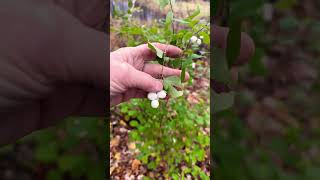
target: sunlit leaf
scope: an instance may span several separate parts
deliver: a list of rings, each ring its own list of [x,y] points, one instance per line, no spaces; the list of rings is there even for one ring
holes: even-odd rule
[[[155,54],[156,52],[157,57],[162,59],[163,58],[164,52],[163,51],[152,44],[148,42],[148,46]]]

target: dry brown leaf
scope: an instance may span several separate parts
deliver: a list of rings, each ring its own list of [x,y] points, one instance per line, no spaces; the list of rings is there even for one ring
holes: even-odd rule
[[[136,145],[133,141],[132,143],[129,143],[128,146],[129,149],[132,150],[136,149]]]
[[[113,167],[110,167],[110,174],[111,176],[116,167],[115,166],[111,166]]]
[[[154,178],[155,176],[153,172],[149,172],[149,176],[150,178]]]
[[[141,164],[141,162],[139,160],[135,159],[132,161],[132,170],[134,171],[138,170],[138,169]]]
[[[199,95],[198,94],[194,92],[195,93],[189,94],[187,98],[188,102],[195,104],[199,103],[199,98],[198,97]]]
[[[120,136],[117,136],[110,141],[110,146],[113,147],[117,147],[119,145],[120,141]]]
[[[117,161],[120,160],[121,156],[121,153],[116,153],[114,157]]]
[[[125,126],[127,126],[126,122],[122,120],[120,120],[120,125]]]

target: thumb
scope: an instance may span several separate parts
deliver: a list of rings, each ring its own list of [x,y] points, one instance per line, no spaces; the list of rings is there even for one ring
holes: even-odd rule
[[[129,66],[128,71],[128,76],[126,82],[128,84],[126,84],[128,88],[137,88],[143,90],[147,92],[157,92],[162,90],[163,88],[163,86],[160,80],[154,78],[150,75],[144,72],[138,70],[131,66]]]

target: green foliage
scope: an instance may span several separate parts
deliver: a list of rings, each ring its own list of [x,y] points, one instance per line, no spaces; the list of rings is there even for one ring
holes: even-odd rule
[[[235,94],[234,92],[222,93],[219,94],[213,91],[212,91],[211,95],[214,97],[212,97],[213,101],[213,113],[215,113],[228,109],[233,106],[234,102]]]
[[[133,111],[135,115],[130,118],[136,119],[129,122],[134,128],[130,133],[131,140],[135,141],[140,152],[138,157],[142,162],[146,164],[149,169],[155,169],[160,166],[161,161],[162,162],[166,163],[166,167],[169,177],[180,176],[189,172],[180,172],[178,167],[184,162],[195,177],[201,175],[201,170],[196,172],[193,168],[196,164],[198,162],[204,161],[207,153],[205,149],[209,146],[210,140],[209,136],[204,133],[201,129],[209,126],[209,110],[207,106],[204,102],[192,106],[183,98],[178,98],[174,99],[170,99],[166,105],[164,103],[158,111],[150,107],[149,101],[144,99],[140,100],[133,100],[129,103],[122,104],[120,108],[122,113],[127,115]]]
[[[185,78],[187,71],[191,76],[189,82],[191,82],[193,77],[193,72],[192,63],[197,59],[205,58],[205,56],[195,53],[204,46],[208,49],[210,42],[210,24],[203,21],[196,17],[201,13],[199,7],[187,17],[182,19],[176,18],[173,10],[171,7],[175,5],[174,1],[166,0],[158,0],[161,9],[166,7],[170,7],[170,9],[164,18],[147,26],[139,24],[132,20],[130,22],[125,18],[117,16],[121,23],[119,29],[113,28],[113,31],[130,46],[134,46],[148,42],[148,47],[156,54],[155,63],[175,68],[178,68],[182,70],[180,77],[176,76],[162,77],[164,88],[171,99],[161,101],[159,109],[152,109],[149,101],[145,99],[139,100],[133,100],[129,103],[120,104],[120,109],[126,120],[130,120],[130,124],[133,129],[129,134],[131,140],[136,142],[140,152],[137,158],[149,168],[147,169],[154,170],[161,167],[165,169],[166,175],[175,179],[179,179],[183,178],[188,174],[196,178],[210,179],[196,163],[204,161],[207,158],[210,139],[208,134],[204,133],[205,128],[209,127],[209,112],[208,105],[203,101],[196,105],[192,105],[187,101],[184,93],[184,89],[186,85]],[[166,50],[161,50],[154,45],[153,42],[158,42],[177,46],[184,51],[180,58],[173,59],[166,56]],[[190,43],[191,36],[203,37],[201,46]],[[176,28],[177,24],[184,28]],[[186,166],[183,170],[179,167]]]
[[[58,126],[52,128],[39,131],[33,133],[20,140],[19,143],[29,144],[30,143],[34,144],[34,160],[30,166],[36,167],[38,166],[50,167],[47,172],[46,179],[50,180],[57,179],[62,179],[67,176],[74,178],[99,179],[103,179],[105,172],[104,164],[106,159],[105,154],[106,134],[106,124],[103,120],[95,118],[69,118]]]
[[[299,122],[293,127],[289,125],[281,125],[282,129],[277,133],[261,132],[263,128],[256,128],[251,126],[261,126],[273,123],[278,124],[281,120],[268,114],[263,113],[268,110],[263,108],[261,113],[249,117],[257,111],[258,105],[264,97],[273,96],[267,92],[261,92],[261,89],[268,85],[270,79],[274,80],[273,71],[269,72],[263,61],[267,54],[274,51],[274,46],[279,46],[296,55],[302,52],[309,55],[313,58],[319,57],[310,52],[316,52],[318,38],[306,38],[309,36],[313,37],[312,27],[316,27],[318,22],[312,17],[305,17],[299,14],[301,2],[294,0],[279,0],[274,3],[275,16],[272,23],[263,20],[263,5],[270,1],[258,0],[247,1],[235,0],[229,3],[230,13],[227,21],[237,18],[243,19],[246,25],[246,29],[255,42],[256,51],[249,64],[239,68],[239,78],[242,90],[233,97],[237,108],[223,108],[214,115],[214,123],[211,137],[213,137],[211,146],[212,154],[215,164],[213,171],[215,179],[220,180],[238,179],[243,180],[262,180],[266,179],[287,180],[303,179],[307,180],[320,179],[319,170],[320,164],[318,152],[310,156],[309,152],[320,148],[318,141],[319,135],[316,131],[320,129],[313,126],[310,130],[308,124],[312,122],[312,117],[319,120],[319,114],[312,110],[319,102],[319,89],[310,90],[306,93],[306,89],[296,90],[290,95],[289,99],[301,96],[299,103],[292,105],[289,100],[278,99],[289,110],[288,114]],[[227,65],[225,55],[220,51],[214,50],[213,64],[211,74],[216,81],[227,84],[231,82]],[[300,52],[293,52],[287,46],[295,48],[299,46],[301,40],[308,46]],[[231,98],[221,99],[218,107],[228,103]],[[298,29],[304,29],[311,33],[302,35],[297,33]],[[246,85],[247,80],[251,83],[253,79],[259,79],[261,83]],[[212,96],[214,106],[221,97]],[[296,84],[285,88],[298,88],[302,82]],[[271,111],[284,113],[279,107]],[[299,62],[307,62],[303,57],[299,57]],[[270,53],[269,58],[279,58]],[[314,82],[314,87],[318,87],[318,82]],[[230,96],[223,93],[217,95]],[[263,119],[260,125],[259,118]],[[296,110],[294,106],[300,106]]]

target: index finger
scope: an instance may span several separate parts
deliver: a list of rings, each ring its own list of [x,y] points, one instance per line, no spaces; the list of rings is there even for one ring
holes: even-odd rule
[[[165,52],[168,57],[176,58],[181,56],[183,52],[181,49],[175,46],[171,45],[164,44],[158,43],[151,43],[155,46],[161,50]],[[144,44],[136,47],[139,53],[139,56],[143,58],[145,60],[151,60],[155,58],[156,56],[156,55],[148,46],[148,44]]]

